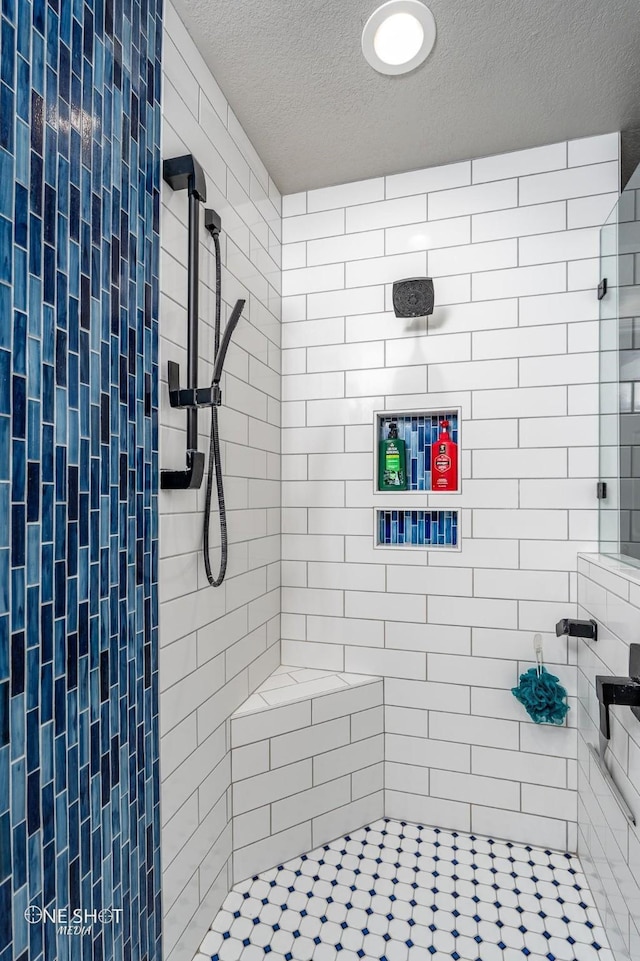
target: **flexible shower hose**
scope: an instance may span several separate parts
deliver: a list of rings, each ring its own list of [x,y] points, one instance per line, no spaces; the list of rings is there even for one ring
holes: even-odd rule
[[[228,540],[221,457],[217,406],[212,406],[205,505],[203,548],[205,570],[210,586],[218,587],[224,581],[227,565]],[[210,546],[210,521],[214,470],[216,483],[221,539],[221,554],[218,574],[214,577],[211,567]],[[220,346],[221,310],[221,262],[219,236],[216,231],[213,235],[216,265],[215,272],[215,310],[214,333],[214,363]]]

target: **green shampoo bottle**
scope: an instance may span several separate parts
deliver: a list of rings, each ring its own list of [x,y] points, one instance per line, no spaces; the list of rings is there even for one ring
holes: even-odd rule
[[[406,458],[406,449],[404,440],[398,438],[398,431],[396,422],[390,422],[388,438],[379,442],[379,467],[378,488],[382,491],[398,491],[407,489]]]

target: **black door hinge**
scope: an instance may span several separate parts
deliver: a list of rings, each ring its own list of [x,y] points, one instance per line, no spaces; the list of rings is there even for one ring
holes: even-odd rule
[[[598,300],[602,300],[605,296],[607,292],[608,288],[607,278],[603,278],[599,284],[597,290]]]
[[[607,499],[607,483],[601,481],[597,483],[597,499]]]

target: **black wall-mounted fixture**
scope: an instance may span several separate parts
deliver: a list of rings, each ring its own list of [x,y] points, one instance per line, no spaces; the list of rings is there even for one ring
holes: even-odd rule
[[[595,620],[583,620],[568,618],[564,618],[556,623],[556,637],[566,636],[587,638],[596,641],[597,639],[597,624]]]
[[[210,388],[198,388],[198,299],[199,277],[199,222],[200,204],[206,201],[206,182],[203,170],[192,154],[166,160],[163,164],[163,177],[172,190],[188,190],[188,280],[187,303],[187,380],[186,389],[181,389],[179,365],[174,362],[168,362],[168,377],[170,404],[174,407],[187,409],[186,470],[161,470],[161,488],[166,489],[196,489],[201,486],[204,469],[204,454],[198,450],[198,407],[210,406],[215,402]]]
[[[635,717],[640,721],[640,644],[630,644],[629,669],[629,677],[606,676],[600,675],[595,678],[597,695],[600,708],[600,732],[603,738],[610,739],[610,716],[609,709],[611,705],[618,705],[630,707]]]

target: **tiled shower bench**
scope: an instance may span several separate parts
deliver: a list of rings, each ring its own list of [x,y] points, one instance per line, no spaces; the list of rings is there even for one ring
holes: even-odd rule
[[[233,826],[233,880],[242,880],[383,816],[383,680],[377,677],[284,666],[278,668],[231,717],[231,742]]]

